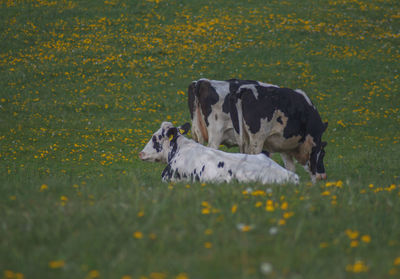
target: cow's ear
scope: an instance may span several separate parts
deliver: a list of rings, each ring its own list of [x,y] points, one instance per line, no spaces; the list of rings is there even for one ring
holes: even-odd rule
[[[176,138],[176,137],[178,133],[178,131],[176,127],[174,127],[169,129],[168,130],[166,136],[168,137],[170,141],[171,141]]]
[[[324,132],[326,130],[328,126],[328,122],[325,122],[324,125]]]
[[[179,131],[182,135],[187,134],[190,129],[191,126],[190,123],[186,123],[184,124],[179,127]]]

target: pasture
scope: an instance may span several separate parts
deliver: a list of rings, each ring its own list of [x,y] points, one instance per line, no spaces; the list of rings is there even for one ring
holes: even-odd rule
[[[400,1],[391,0],[227,1],[107,0],[103,1],[45,0],[0,0],[0,278],[119,278],[123,279],[252,278],[398,278],[400,274],[400,23]],[[306,91],[329,126],[323,137],[327,142],[325,161],[328,179],[312,186],[305,171],[297,164],[297,173],[302,177],[299,186],[289,185],[162,183],[160,175],[166,165],[139,161],[138,154],[163,121],[168,120],[178,125],[190,121],[187,103],[187,88],[190,82],[203,77],[217,79],[241,78],[257,80]],[[280,156],[273,155],[274,159],[281,163]],[[235,153],[238,148],[224,149]]]

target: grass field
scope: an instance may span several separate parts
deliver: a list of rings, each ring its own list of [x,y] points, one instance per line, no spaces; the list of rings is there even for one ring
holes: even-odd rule
[[[250,1],[107,0],[103,1],[33,0],[0,0],[0,278],[136,278],[140,279],[231,278],[399,278],[400,274],[400,17],[400,2],[395,0],[360,1],[356,0]],[[325,159],[328,181],[311,185],[307,174],[298,166],[301,185],[217,184],[180,183],[176,184],[161,183],[160,175],[165,165],[139,161],[138,153],[164,120],[179,124],[190,121],[186,91],[189,83],[202,77],[217,79],[240,78],[258,80],[306,91],[329,126],[323,138],[328,142]]]

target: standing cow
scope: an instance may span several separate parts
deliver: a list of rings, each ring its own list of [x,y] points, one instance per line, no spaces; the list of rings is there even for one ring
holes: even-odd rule
[[[322,135],[327,127],[327,123],[323,123],[317,110],[308,97],[303,91],[256,84],[243,85],[235,92],[229,94],[229,110],[236,136],[236,141],[238,144],[241,152],[251,154],[258,154],[264,149],[270,152],[280,152],[287,170],[295,172],[294,158],[308,170],[311,176],[312,183],[317,179],[326,179],[325,170],[323,160],[325,153],[324,148],[327,143],[322,141]]]
[[[274,86],[256,81],[241,80],[233,79],[225,81],[212,80],[204,79],[200,79],[191,83],[188,89],[188,102],[192,123],[192,136],[194,140],[202,144],[208,141],[208,146],[217,149],[221,143],[229,146],[238,145],[231,119],[229,109],[229,102],[227,102],[227,96],[236,92],[239,87],[243,85],[255,85]]]

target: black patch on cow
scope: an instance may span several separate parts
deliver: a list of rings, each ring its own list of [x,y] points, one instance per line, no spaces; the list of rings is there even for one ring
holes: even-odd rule
[[[226,81],[229,83],[229,93],[225,98],[223,103],[222,110],[225,113],[230,113],[231,109],[234,108],[235,112],[237,108],[233,107],[232,106],[232,100],[234,104],[235,103],[235,99],[231,100],[231,96],[236,94],[240,86],[248,84],[256,84],[254,85],[260,84],[256,81],[250,80],[245,80],[231,79]]]
[[[221,160],[218,164],[218,168],[223,168],[224,166],[224,162],[222,161]]]
[[[171,180],[173,174],[173,170],[170,164],[168,164],[163,171],[161,176],[164,180],[169,181]]]
[[[192,120],[193,118],[193,117],[195,106],[195,91],[196,83],[195,81],[191,83],[188,88],[188,104],[191,117]]]
[[[177,168],[174,173],[174,178],[180,180],[181,178],[181,176]]]
[[[219,99],[219,95],[217,93],[215,89],[208,80],[201,80],[196,83],[195,90],[195,94],[199,101],[205,120],[207,126],[209,126],[209,123],[208,118],[212,111],[212,110],[211,106],[217,103]]]
[[[282,118],[280,116],[277,118],[277,122],[280,122],[278,123],[283,124]]]
[[[240,86],[245,85],[251,84],[258,85],[259,83],[259,82],[252,80],[245,80],[231,79],[226,81],[229,82],[229,92],[232,93],[237,91]]]
[[[261,153],[268,157],[270,157],[270,152],[263,150]]]
[[[270,122],[275,111],[279,110],[283,112],[288,119],[287,125],[284,130],[284,137],[287,138],[294,136],[300,135],[304,141],[305,134],[310,134],[314,138],[319,137],[320,139],[324,126],[318,113],[314,107],[309,105],[303,95],[298,93],[291,89],[287,88],[280,88],[269,86],[261,86],[257,85],[256,88],[258,96],[256,96],[251,89],[242,88],[236,97],[242,100],[242,111],[244,120],[249,127],[251,133],[257,133],[260,128],[260,120],[267,118]]]
[[[166,135],[167,135],[168,139],[171,135],[172,137],[172,138],[170,142],[171,149],[168,154],[168,162],[169,164],[174,157],[178,149],[178,147],[177,140],[179,136],[177,128],[173,127],[168,130]]]
[[[225,110],[230,113],[231,120],[236,133],[240,134],[239,123],[238,111],[237,110],[236,104],[238,100],[238,95],[235,93],[231,93],[227,95],[224,101],[223,107],[225,106],[229,108]]]
[[[205,165],[203,165],[201,171],[200,172],[200,176],[204,173],[205,167]]]
[[[328,142],[322,142],[319,154],[317,154],[317,159],[316,172],[319,173],[325,173],[325,169],[323,161],[325,155],[325,151],[324,148],[326,147],[327,143]]]
[[[232,170],[229,169],[228,172],[231,177],[233,173],[232,174]]]
[[[162,146],[160,142],[156,140],[158,139],[157,138],[155,135],[152,137],[153,147],[158,153],[161,152],[162,148]]]

